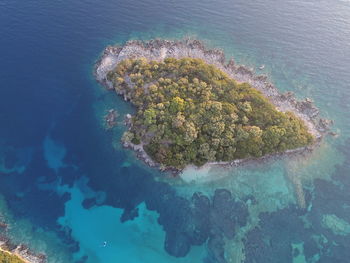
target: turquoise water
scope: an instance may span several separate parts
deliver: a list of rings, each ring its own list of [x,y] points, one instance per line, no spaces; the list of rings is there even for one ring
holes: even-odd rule
[[[89,0],[48,2],[43,0],[17,1],[1,0],[0,5],[0,81],[0,213],[11,225],[8,235],[15,241],[27,243],[34,251],[47,253],[48,262],[132,262],[249,262],[348,262],[350,238],[349,234],[350,216],[349,174],[350,162],[349,136],[350,102],[350,1],[286,1],[280,2],[269,0],[247,1],[152,1],[108,1],[98,2]],[[130,39],[146,40],[156,38],[178,39],[183,37],[198,38],[208,46],[224,49],[228,59],[233,56],[237,62],[256,69],[264,63],[265,69],[257,73],[267,73],[272,82],[282,91],[293,91],[299,98],[310,97],[321,110],[321,115],[336,121],[333,128],[340,136],[326,138],[320,147],[310,155],[270,161],[255,165],[230,169],[218,168],[185,171],[181,177],[174,178],[147,167],[136,159],[132,152],[123,149],[118,142],[123,131],[122,117],[134,110],[114,94],[106,92],[95,81],[92,75],[93,65],[106,45],[117,43],[121,44]],[[102,119],[108,109],[114,107],[120,113],[119,124],[115,129],[106,131]]]
[[[144,203],[139,204],[139,215],[134,221],[128,221],[123,224],[118,221],[122,214],[122,210],[108,206],[100,206],[89,209],[85,209],[81,204],[84,199],[84,194],[77,188],[68,189],[72,195],[72,199],[65,204],[65,213],[64,217],[58,219],[59,223],[66,228],[72,228],[72,238],[80,241],[81,249],[76,257],[88,255],[87,262],[114,262],[118,259],[130,260],[133,262],[177,262],[182,263],[189,262],[193,262],[193,259],[199,259],[204,258],[205,253],[203,248],[194,248],[189,256],[185,258],[177,259],[167,254],[163,249],[163,241],[165,237],[164,231],[157,223],[158,213],[147,210]],[[82,222],[82,218],[86,219]],[[103,245],[106,241],[106,246]]]

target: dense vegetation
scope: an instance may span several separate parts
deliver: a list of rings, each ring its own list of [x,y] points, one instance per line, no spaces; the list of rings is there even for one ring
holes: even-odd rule
[[[23,261],[16,256],[2,251],[0,249],[0,263],[24,263],[24,261]]]
[[[144,59],[132,60],[128,59],[119,63],[115,69],[108,74],[107,78],[112,81],[117,92],[122,94],[136,106],[136,113],[132,120],[132,124],[128,132],[124,134],[123,139],[136,144],[142,143],[145,150],[154,160],[164,165],[179,168],[192,163],[198,166],[211,161],[228,161],[236,159],[251,157],[258,157],[271,153],[279,152],[307,145],[313,141],[312,135],[308,133],[304,123],[291,112],[284,113],[277,111],[273,105],[258,91],[252,88],[246,83],[240,84],[215,67],[199,59],[186,58],[180,59],[168,58],[161,62],[151,61]]]

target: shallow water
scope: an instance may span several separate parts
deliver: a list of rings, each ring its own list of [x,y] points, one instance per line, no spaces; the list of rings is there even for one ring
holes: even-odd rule
[[[177,258],[168,254],[164,247],[164,239],[168,240],[174,255],[186,246],[191,231],[187,226],[194,224],[201,218],[216,234],[221,210],[210,210],[214,219],[208,219],[191,199],[194,192],[201,192],[214,205],[215,189],[226,189],[231,192],[236,215],[248,213],[247,217],[237,218],[233,239],[223,237],[226,262],[347,262],[349,255],[350,196],[348,192],[350,160],[349,138],[350,100],[350,1],[275,1],[269,0],[247,1],[171,1],[91,1],[25,1],[1,0],[0,5],[0,84],[0,213],[13,224],[9,232],[14,241],[27,243],[34,251],[47,253],[49,262],[215,262],[210,245],[192,246],[186,257]],[[134,110],[114,94],[105,92],[94,80],[92,73],[93,65],[106,45],[124,42],[129,39],[151,39],[156,37],[174,39],[188,37],[201,39],[208,46],[223,49],[228,57],[233,56],[237,62],[255,68],[258,73],[266,73],[274,84],[282,91],[294,91],[297,97],[311,97],[321,111],[321,115],[335,121],[333,130],[340,134],[338,138],[327,138],[315,152],[306,157],[275,160],[260,164],[230,169],[188,170],[183,175],[186,180],[171,178],[148,167],[136,160],[132,152],[121,148],[119,139],[123,131],[122,116]],[[120,114],[118,127],[111,131],[106,131],[101,120],[110,107],[116,108]],[[257,69],[263,63],[266,67],[261,71]],[[108,246],[100,247],[105,240]]]

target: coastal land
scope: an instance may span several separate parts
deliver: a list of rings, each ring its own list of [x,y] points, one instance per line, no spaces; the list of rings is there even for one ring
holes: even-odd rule
[[[114,90],[127,101],[131,101],[138,110],[136,116],[126,115],[126,122],[129,131],[123,137],[123,145],[136,151],[139,158],[145,161],[148,165],[168,169],[180,170],[188,165],[238,165],[243,163],[289,154],[298,154],[312,150],[329,131],[331,121],[319,117],[319,111],[314,105],[310,98],[298,101],[291,92],[281,94],[274,85],[269,82],[266,75],[255,75],[253,71],[241,65],[236,65],[233,59],[226,61],[223,51],[216,49],[206,49],[202,42],[195,40],[169,41],[165,40],[152,40],[147,42],[131,41],[122,46],[108,46],[95,66],[95,78],[109,90]],[[176,119],[172,123],[173,133],[182,133],[177,124],[191,117],[183,116],[181,106],[182,101],[188,104],[188,98],[172,95],[168,98],[163,98],[172,92],[171,87],[177,87],[181,85],[188,90],[196,86],[205,91],[207,86],[216,91],[208,95],[217,98],[220,91],[219,86],[230,87],[222,95],[222,100],[212,102],[213,98],[199,101],[195,105],[212,103],[204,107],[208,112],[201,115],[221,113],[222,105],[230,104],[225,111],[233,106],[239,109],[232,109],[229,122],[236,118],[232,113],[239,116],[238,120],[232,123],[234,137],[241,133],[246,141],[235,143],[236,137],[232,141],[236,147],[231,150],[232,154],[227,156],[228,147],[221,148],[222,154],[210,150],[215,143],[203,146],[206,138],[213,142],[217,141],[210,137],[199,138],[198,131],[189,125],[188,129],[193,138],[188,140],[185,133],[185,142],[177,138],[177,143],[184,147],[175,147],[172,152],[164,149],[161,144],[172,144],[175,140],[145,140],[149,134],[156,133],[160,126],[155,120],[152,124],[152,119],[159,119],[157,112],[153,112],[148,108],[149,104],[167,102],[170,98],[168,118]],[[261,136],[268,125],[274,136],[281,130],[289,130],[293,133],[288,136],[296,142],[288,145],[288,140],[282,143],[284,131],[280,133],[280,142],[274,143],[275,148],[257,148],[256,144],[267,145],[253,136]],[[196,139],[201,140],[203,144],[191,151],[207,151],[200,157],[194,153],[192,159],[182,155],[177,155],[176,150],[180,152]],[[241,90],[237,100],[225,101],[227,96],[235,90]],[[154,90],[163,97],[143,103]],[[179,82],[185,71],[194,74]],[[276,118],[287,126],[280,126],[276,133]],[[136,94],[135,90],[141,87],[141,93]],[[164,93],[164,87],[170,86],[169,90]],[[217,126],[218,121],[206,129]],[[253,148],[248,152],[241,152],[247,148]],[[214,75],[218,77],[216,82],[212,81]],[[264,118],[269,118],[269,114],[271,119],[269,124]],[[196,100],[195,94],[191,94],[192,100]],[[149,74],[148,78],[139,72]],[[140,124],[142,120],[150,122]],[[208,75],[202,72],[213,72]],[[146,129],[144,133],[137,131]],[[170,159],[178,159],[172,163]],[[258,113],[266,112],[265,116]],[[170,152],[172,157],[166,157]],[[228,127],[227,120],[224,126]],[[160,157],[159,152],[164,153]],[[218,139],[222,137],[219,133]],[[222,132],[227,133],[223,128]]]
[[[29,262],[12,253],[1,248],[0,249],[0,262],[3,263],[27,263]]]
[[[13,245],[12,243],[10,247],[9,244],[9,240],[7,239],[5,240],[0,240],[0,263],[45,263],[46,259],[45,255],[40,254],[40,255],[35,254],[30,251],[29,248],[23,245]]]
[[[6,223],[0,221],[0,263],[47,263],[45,254],[37,254],[32,252],[26,245],[22,244],[14,244],[6,234],[7,230],[10,226]]]

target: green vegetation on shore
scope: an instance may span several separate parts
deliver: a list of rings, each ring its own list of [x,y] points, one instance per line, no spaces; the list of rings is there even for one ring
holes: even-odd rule
[[[24,263],[24,261],[20,259],[20,258],[15,255],[13,255],[4,251],[0,250],[0,263]]]
[[[142,143],[145,151],[157,162],[167,167],[182,168],[188,164],[193,164],[200,166],[207,162],[218,161],[229,161],[251,157],[260,157],[267,154],[279,152],[308,145],[313,141],[313,137],[307,130],[303,122],[292,113],[283,113],[276,110],[274,106],[258,91],[246,83],[238,83],[216,67],[206,64],[203,60],[188,58],[179,59],[168,58],[161,62],[139,59],[133,60],[127,59],[119,63],[116,68],[108,73],[107,78],[113,82],[116,91],[129,99],[136,108],[136,114],[132,118],[130,130],[124,134],[123,139],[134,144]]]

